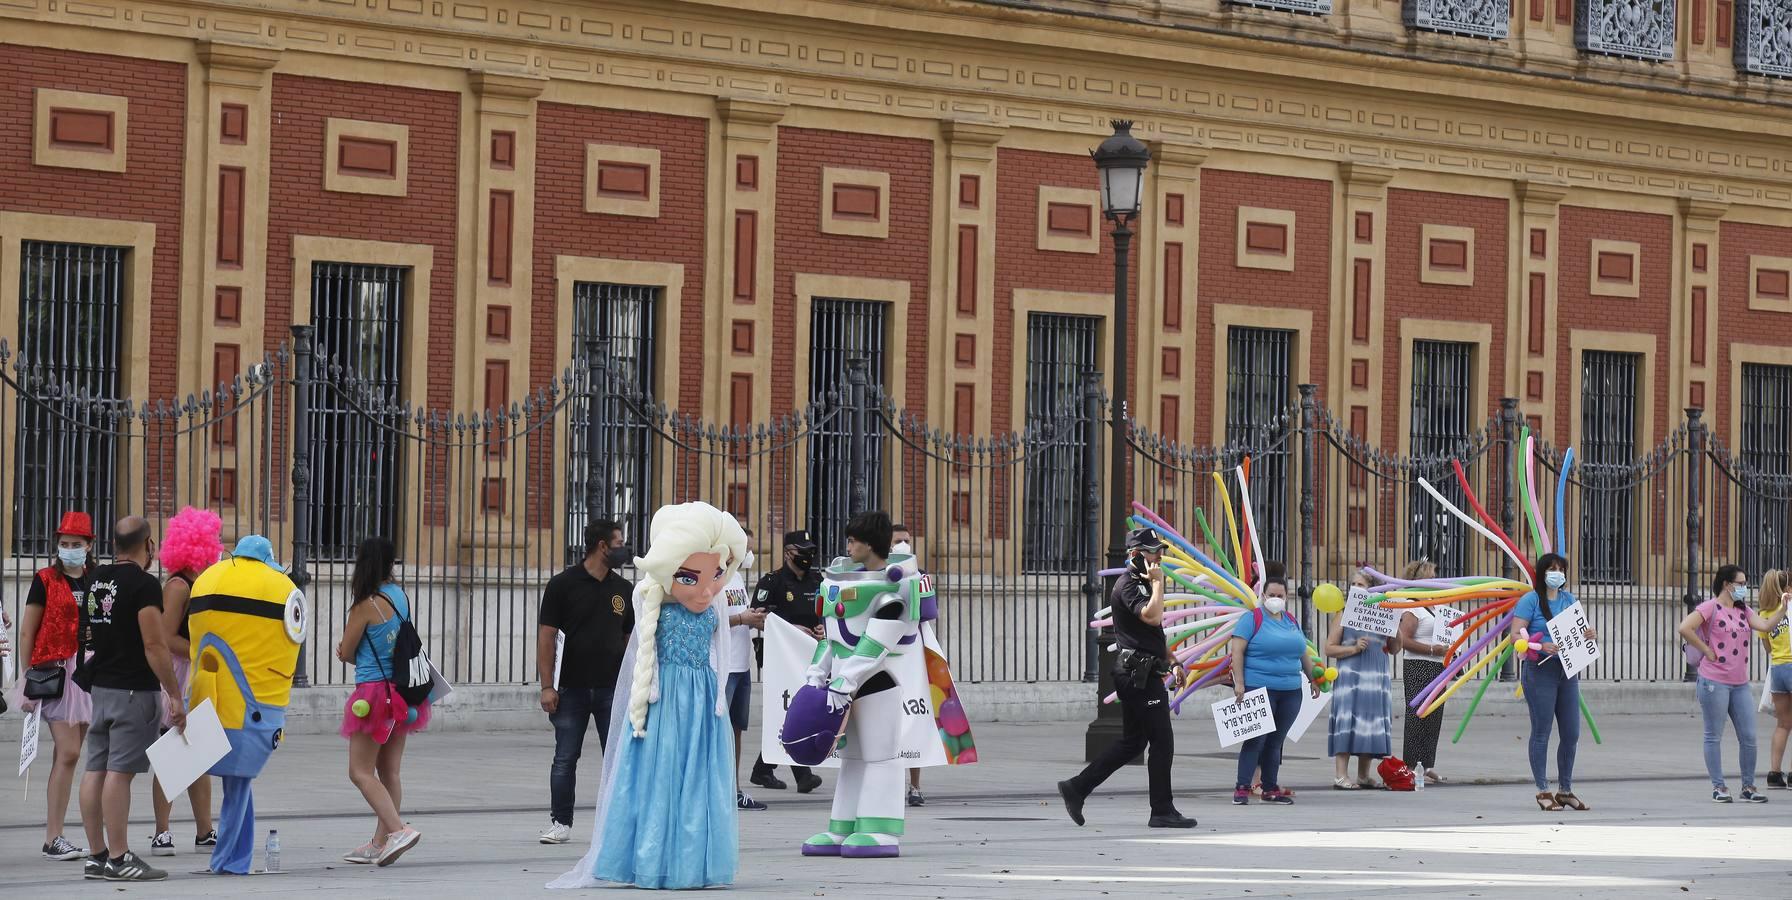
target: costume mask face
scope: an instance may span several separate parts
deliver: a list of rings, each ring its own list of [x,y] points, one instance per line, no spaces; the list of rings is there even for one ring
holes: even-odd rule
[[[680,603],[695,611],[704,611],[724,586],[724,572],[720,553],[707,552],[689,555],[674,573],[671,584],[667,588],[667,593]]]

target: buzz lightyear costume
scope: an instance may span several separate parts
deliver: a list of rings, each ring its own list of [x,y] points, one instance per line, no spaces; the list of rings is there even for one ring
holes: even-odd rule
[[[938,614],[931,579],[920,572],[912,555],[891,556],[883,569],[868,570],[842,556],[826,569],[817,602],[827,637],[819,643],[802,687],[792,698],[780,738],[792,758],[802,765],[820,764],[837,746],[841,761],[828,828],[804,841],[803,855],[860,858],[897,858],[905,823],[904,783],[907,764],[899,755],[904,708],[894,660],[906,654],[922,653],[921,625]]]

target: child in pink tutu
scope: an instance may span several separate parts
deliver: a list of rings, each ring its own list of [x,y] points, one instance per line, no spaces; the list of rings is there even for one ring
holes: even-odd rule
[[[429,703],[409,708],[392,683],[394,648],[401,620],[411,616],[407,598],[392,578],[397,553],[391,540],[371,537],[360,544],[351,582],[354,599],[337,652],[338,660],[355,664],[357,685],[346,703],[341,734],[350,741],[350,779],[361,792],[378,819],[371,841],[342,857],[347,863],[389,865],[420,840],[420,833],[403,822],[398,814],[401,791],[399,771],[407,736],[428,726]]]

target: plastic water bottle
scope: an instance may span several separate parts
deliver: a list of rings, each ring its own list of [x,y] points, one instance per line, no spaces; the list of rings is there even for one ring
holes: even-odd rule
[[[1426,770],[1424,765],[1421,763],[1415,767],[1415,780],[1414,791],[1422,791],[1425,786],[1425,774]]]
[[[281,847],[277,829],[270,831],[266,842],[264,860],[264,870],[268,872],[281,872]]]

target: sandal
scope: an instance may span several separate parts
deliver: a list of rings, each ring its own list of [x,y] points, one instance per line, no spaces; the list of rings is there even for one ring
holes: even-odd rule
[[[1348,790],[1353,791],[1361,789],[1356,783],[1347,778],[1335,778],[1333,784],[1333,790]]]
[[[1561,792],[1554,795],[1554,798],[1559,805],[1578,811],[1587,811],[1590,807],[1572,793],[1566,792]]]
[[[1361,779],[1356,782],[1359,789],[1368,790],[1375,790],[1379,787],[1373,779]]]
[[[1553,794],[1547,791],[1543,791],[1538,793],[1534,798],[1542,811],[1558,811],[1563,809],[1562,805],[1558,802],[1557,797],[1562,795]]]

